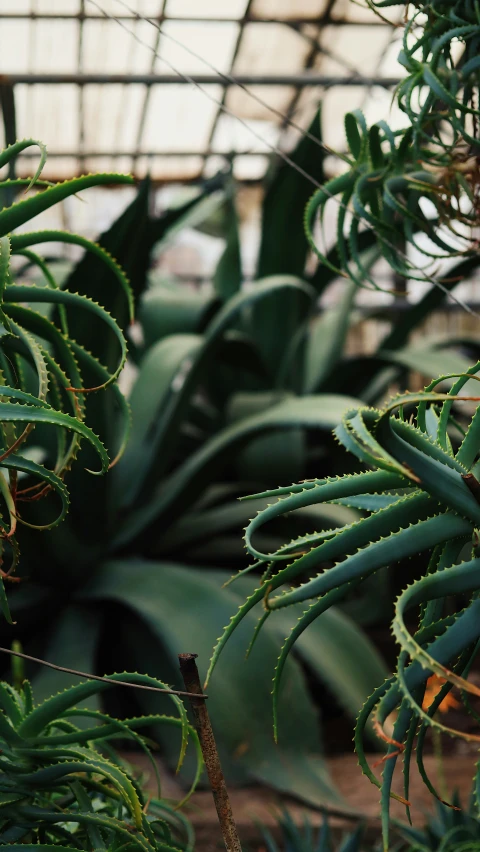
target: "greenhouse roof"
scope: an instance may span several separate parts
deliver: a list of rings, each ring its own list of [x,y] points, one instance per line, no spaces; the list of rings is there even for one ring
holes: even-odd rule
[[[258,180],[264,175],[270,154],[278,146],[288,151],[299,132],[291,126],[307,127],[320,101],[323,105],[323,130],[326,143],[338,149],[343,146],[343,114],[361,106],[370,121],[390,114],[391,90],[402,73],[397,61],[401,8],[395,6],[384,21],[355,0],[0,0],[0,90],[6,140],[27,136],[46,141],[50,155],[44,176],[58,179],[79,171],[132,171],[140,177],[148,171],[158,181],[196,180],[215,171],[231,159],[238,180]],[[18,160],[17,173],[31,173],[32,163],[27,155]]]

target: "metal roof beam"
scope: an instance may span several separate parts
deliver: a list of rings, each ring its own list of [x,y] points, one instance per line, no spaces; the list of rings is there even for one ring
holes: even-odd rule
[[[33,84],[43,84],[47,85],[66,84],[86,85],[131,84],[156,85],[188,84],[232,86],[237,84],[218,75],[208,74],[190,75],[189,79],[173,74],[158,75],[151,74],[64,74],[13,73],[0,75],[0,85]],[[350,86],[371,86],[376,85],[389,88],[398,84],[402,78],[396,77],[355,77],[327,76],[314,72],[273,75],[255,74],[236,74],[236,81],[244,85],[315,87]]]
[[[135,158],[140,157],[164,157],[169,158],[196,157],[205,158],[205,150],[189,151],[174,151],[170,150],[166,151],[114,151],[110,150],[106,151],[88,151],[82,152],[82,158],[129,157]],[[208,153],[208,156],[219,157],[229,160],[237,157],[250,156],[272,156],[272,151],[269,149],[265,151],[253,151],[250,149],[245,151],[237,150],[226,152],[212,151]],[[48,159],[55,158],[75,158],[79,156],[77,150],[67,151],[52,151],[48,150]],[[19,156],[22,158],[27,158],[38,159],[38,152],[23,151]]]
[[[91,14],[87,15],[60,13],[51,14],[43,13],[13,13],[0,13],[0,20],[64,20],[68,21],[81,19],[87,21],[94,20],[106,21],[105,15]],[[280,19],[272,17],[252,17],[249,23],[284,24],[290,26],[318,25],[320,21],[319,15],[302,18],[290,18]],[[210,17],[164,15],[162,20],[191,23],[239,23],[240,19],[220,16]],[[385,26],[385,22],[378,18],[372,16],[372,21],[354,21],[331,17],[328,22],[328,26]],[[115,15],[116,20],[131,22],[138,20],[134,15]],[[158,20],[153,16],[149,16],[153,19]]]

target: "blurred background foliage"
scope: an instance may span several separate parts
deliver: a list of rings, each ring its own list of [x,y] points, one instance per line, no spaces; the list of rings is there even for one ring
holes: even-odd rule
[[[150,182],[143,181],[134,200],[99,240],[123,267],[132,282],[138,320],[131,328],[112,276],[91,254],[59,270],[67,288],[99,299],[129,336],[129,361],[122,381],[133,411],[129,448],[118,465],[102,479],[87,474],[91,454],[83,447],[78,465],[67,475],[72,507],[61,527],[41,535],[24,531],[21,570],[26,581],[10,591],[14,628],[1,623],[1,644],[20,638],[27,652],[81,671],[136,670],[177,685],[176,657],[179,651],[196,651],[204,673],[215,641],[254,583],[248,575],[231,587],[222,588],[234,572],[248,567],[241,532],[262,501],[239,502],[238,497],[293,480],[338,474],[355,466],[331,436],[345,409],[360,402],[379,403],[392,388],[406,385],[413,370],[426,375],[461,371],[480,354],[480,342],[470,337],[437,336],[412,343],[411,335],[443,301],[446,293],[433,285],[420,300],[395,315],[371,308],[369,319],[387,330],[373,353],[361,355],[349,349],[349,333],[365,318],[354,282],[341,282],[340,299],[324,299],[339,283],[333,271],[323,264],[313,265],[301,220],[312,186],[286,164],[276,165],[268,176],[261,206],[261,235],[254,279],[244,282],[237,191],[230,173],[220,173],[155,217],[150,214]],[[244,661],[252,626],[249,617],[233,637],[215,673],[209,705],[228,779],[235,782],[262,781],[315,803],[345,806],[327,774],[322,737],[322,713],[342,710],[350,720],[388,670],[363,628],[384,620],[391,599],[385,575],[366,582],[341,607],[330,610],[302,636],[286,666],[280,702],[286,705],[278,748],[273,743],[271,723],[271,673],[288,626],[277,619],[272,629],[267,622],[246,666]],[[156,272],[158,259],[186,228],[221,237],[225,246],[211,281],[194,289]],[[346,506],[310,506],[269,527],[259,545],[266,552],[274,551],[286,538],[353,521],[361,513]],[[86,399],[89,422],[104,440],[114,443],[119,427],[119,410],[109,389]],[[291,157],[321,184],[325,178],[323,152],[308,138],[303,138]],[[130,696],[113,692],[108,705],[119,713],[162,712],[162,700],[144,692],[133,709]],[[51,671],[33,672],[36,696],[44,696],[74,681]],[[94,321],[89,330],[89,349],[108,367],[114,355]],[[363,265],[373,270],[380,257],[370,231],[359,234]],[[155,734],[172,763],[179,745],[161,727]],[[474,257],[456,265],[448,280],[471,273],[480,261]],[[321,113],[313,121],[309,132],[321,140]],[[78,316],[68,311],[68,325],[74,338]],[[327,253],[333,267],[338,261],[334,244]],[[37,503],[38,524],[49,505]],[[187,760],[184,772],[186,782],[193,771]],[[33,274],[27,264],[19,274]]]

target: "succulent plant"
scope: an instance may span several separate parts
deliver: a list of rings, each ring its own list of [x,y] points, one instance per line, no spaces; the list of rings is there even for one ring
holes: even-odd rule
[[[161,798],[159,773],[146,739],[140,732],[156,723],[177,731],[181,764],[190,738],[197,751],[197,781],[203,765],[197,734],[189,724],[183,704],[177,696],[171,695],[177,715],[164,715],[118,720],[104,713],[85,708],[85,700],[112,687],[112,682],[93,680],[79,683],[36,705],[29,681],[22,678],[14,687],[4,681],[0,682],[0,738],[1,748],[0,775],[0,842],[3,847],[14,850],[92,850],[138,850],[152,852],[193,848],[193,833],[188,822],[171,803]],[[120,759],[112,746],[116,740],[131,741],[137,749],[146,753],[158,785],[157,798],[145,794],[141,782],[124,760]],[[145,675],[124,673],[109,676],[114,684],[124,681],[152,690],[167,690],[166,684]]]

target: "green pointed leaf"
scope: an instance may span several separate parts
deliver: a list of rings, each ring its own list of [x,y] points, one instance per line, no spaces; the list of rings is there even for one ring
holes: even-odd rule
[[[272,667],[278,652],[278,638],[267,630],[260,637],[247,665],[243,659],[254,619],[250,618],[221,662],[218,675],[209,687],[209,713],[221,747],[221,760],[232,764],[226,753],[252,778],[285,791],[295,791],[295,795],[315,805],[330,803],[340,808],[345,805],[328,776],[320,751],[316,715],[309,701],[299,667],[291,659],[285,672],[283,700],[291,713],[284,713],[282,735],[283,750],[276,749],[271,736],[270,709],[270,682]],[[234,593],[234,586],[222,590],[221,585],[230,576],[225,572],[201,572],[176,564],[124,560],[106,563],[86,592],[87,597],[100,601],[116,600],[149,626],[151,640],[151,653],[148,660],[138,657],[138,664],[157,672],[170,673],[180,682],[177,667],[177,654],[181,649],[196,648],[201,676],[205,673],[209,655],[215,639],[242,597]],[[176,614],[183,609],[187,600],[196,600],[196,605],[181,624]]]

